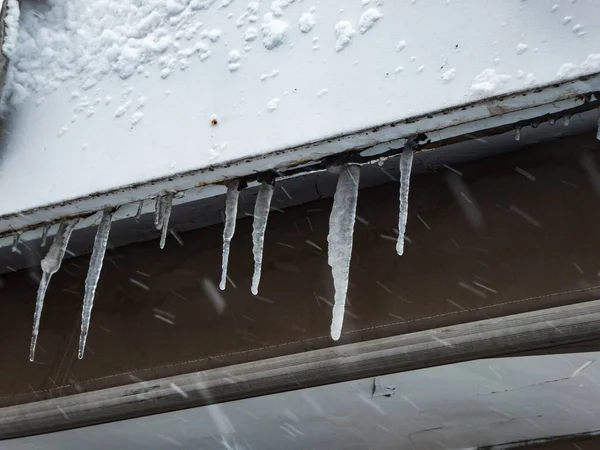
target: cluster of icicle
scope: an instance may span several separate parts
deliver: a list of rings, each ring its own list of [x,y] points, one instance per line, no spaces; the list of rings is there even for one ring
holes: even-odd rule
[[[85,282],[80,339],[78,351],[79,360],[83,357],[88,332],[95,293],[98,283],[106,249],[113,216],[113,209],[106,209],[102,213],[95,238],[88,272]],[[44,305],[44,299],[51,278],[60,268],[67,248],[70,237],[79,219],[71,219],[61,223],[47,254],[41,262],[42,275],[37,294],[31,343],[30,348],[30,361],[34,360],[42,310]],[[45,245],[45,237],[48,229],[45,229],[42,245]]]
[[[331,326],[331,338],[337,341],[341,335],[348,287],[354,228],[360,176],[360,166],[355,164],[344,164],[330,169],[339,174],[329,223],[328,246],[328,262],[332,271],[335,292]],[[251,291],[254,295],[258,294],[263,254],[263,247],[268,215],[274,188],[271,182],[261,182],[255,206],[252,238],[253,242],[254,268]],[[408,200],[410,179],[414,152],[414,142],[408,139],[400,158],[400,208],[398,230],[398,238],[396,248],[399,255],[403,255],[406,226],[408,215]],[[227,269],[231,242],[234,235],[239,194],[239,181],[233,181],[228,186],[225,210],[225,223],[223,235],[222,273],[220,285],[221,290],[225,290],[227,279]]]
[[[355,164],[345,164],[330,168],[339,175],[329,223],[328,246],[328,262],[331,267],[335,291],[331,327],[331,337],[335,340],[340,339],[343,323],[348,285],[360,174],[360,166]],[[114,210],[106,209],[102,213],[96,234],[85,284],[78,355],[79,359],[83,358],[90,322],[94,299],[107,246]],[[71,235],[79,219],[71,219],[61,223],[47,254],[41,262],[42,276],[38,289],[30,350],[30,361],[34,360],[41,315],[46,291],[51,278],[60,268]],[[264,240],[274,187],[273,180],[261,181],[255,205],[252,234],[254,265],[251,289],[252,294],[257,295],[261,274]],[[235,231],[239,194],[241,188],[239,180],[233,180],[227,186],[223,240],[221,290],[225,289],[227,281],[227,269],[231,243]],[[409,139],[400,158],[400,208],[398,229],[397,254],[403,255],[405,232],[408,214],[408,203],[409,185],[413,158],[414,144]],[[156,197],[154,225],[161,231],[160,248],[165,246],[174,193],[168,192]],[[141,215],[143,203],[141,201],[135,218]],[[48,228],[45,227],[42,240],[44,247]],[[15,235],[15,247],[18,243],[19,235]]]

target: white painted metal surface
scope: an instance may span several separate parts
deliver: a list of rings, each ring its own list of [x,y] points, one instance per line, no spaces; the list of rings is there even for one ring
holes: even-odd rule
[[[250,399],[210,407],[198,408],[34,437],[0,442],[2,450],[42,449],[53,450],[121,448],[126,449],[266,449],[409,449],[413,450],[462,449],[597,430],[600,399],[598,352],[567,355],[537,356],[474,361],[379,377]]]
[[[227,165],[231,162],[313,142],[497,94],[537,86],[600,70],[597,43],[600,39],[599,5],[593,1],[452,0],[444,1],[335,2],[262,2],[255,22],[237,26],[249,2],[204,2],[206,9],[194,11],[190,1],[181,22],[190,26],[203,22],[196,35],[176,41],[182,50],[200,40],[210,48],[211,56],[203,62],[195,53],[184,71],[178,68],[183,57],[178,57],[174,72],[163,80],[158,58],[145,62],[144,67],[126,79],[115,65],[95,86],[85,90],[88,72],[68,78],[55,87],[33,85],[42,91],[17,106],[9,118],[1,147],[0,190],[19,194],[4,196],[0,209],[1,216],[175,174]],[[267,50],[260,28],[270,29],[267,13],[278,4],[289,4],[278,18],[289,25],[280,46]],[[67,3],[49,2],[50,13],[71,7],[70,26],[76,30],[90,2],[79,0]],[[62,31],[64,20],[42,20],[31,36],[39,45],[24,58],[43,53],[43,33]],[[336,52],[336,24],[347,20],[357,32],[347,47]],[[22,27],[39,14],[48,18],[48,11],[29,0],[22,2]],[[361,31],[361,15],[373,7],[382,15],[372,28]],[[315,27],[308,33],[300,32],[299,18],[314,6]],[[84,54],[91,37],[75,32],[64,35]],[[260,31],[257,40],[244,44],[244,35],[250,26]],[[230,51],[240,50],[239,69],[230,71]],[[201,39],[204,30],[220,30],[219,40]],[[321,151],[301,151],[294,159],[312,158]],[[159,23],[166,33],[176,34],[178,27]],[[379,138],[354,141],[354,146],[375,141]],[[335,151],[344,151],[349,143],[337,143]],[[583,92],[589,88],[582,82],[574,90]],[[132,103],[120,118],[117,110]],[[244,171],[265,169],[260,163]],[[20,50],[28,36],[21,32]],[[165,54],[178,55],[174,45]],[[145,97],[143,109],[136,107]]]

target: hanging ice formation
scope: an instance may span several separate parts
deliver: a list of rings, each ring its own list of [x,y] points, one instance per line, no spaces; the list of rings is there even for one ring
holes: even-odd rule
[[[239,194],[239,180],[234,180],[227,184],[227,191],[225,205],[225,222],[223,234],[222,267],[222,274],[219,288],[225,291],[227,278],[227,270],[229,255],[231,241],[235,231]]]
[[[597,124],[597,132],[596,139],[599,140],[600,140],[600,119],[599,117]]]
[[[83,304],[81,324],[81,329],[78,353],[78,358],[82,359],[84,353],[89,327],[94,298],[100,275],[107,246],[112,221],[113,209],[107,209],[103,211],[101,219],[97,229],[85,284],[85,290]]]
[[[255,205],[252,238],[253,242],[254,270],[251,291],[253,295],[257,295],[260,280],[263,252],[263,247],[268,216],[272,197],[274,190],[273,184],[268,181],[263,181],[259,189]]]
[[[398,255],[403,255],[404,247],[406,224],[407,224],[408,214],[409,189],[414,151],[414,143],[409,139],[406,143],[400,158],[399,168],[400,170],[400,197],[398,233],[398,238],[396,248]]]
[[[12,247],[12,252],[19,252],[18,245],[20,241],[20,237],[21,235],[22,234],[18,233],[14,235]]]
[[[143,200],[139,201],[138,206],[135,217],[136,220],[141,218],[139,217],[141,217],[144,204],[144,202]]]
[[[356,165],[343,166],[340,170],[329,223],[328,246],[328,262],[332,269],[335,293],[331,327],[331,338],[337,341],[340,337],[344,318],[346,297],[347,293],[352,246],[354,225],[356,213],[360,172],[360,167]]]
[[[174,192],[167,192],[166,193],[156,198],[155,209],[155,218],[154,222],[156,229],[161,230],[160,248],[163,249],[165,245],[168,229],[168,225],[171,213]]]
[[[46,291],[52,275],[58,271],[60,267],[65,254],[70,237],[79,219],[72,219],[61,223],[47,254],[41,262],[42,276],[38,289],[35,309],[31,343],[30,346],[30,361],[34,360],[41,315]]]
[[[41,240],[41,247],[45,247],[46,245],[47,238],[48,232],[50,228],[50,225],[48,225],[43,228]]]

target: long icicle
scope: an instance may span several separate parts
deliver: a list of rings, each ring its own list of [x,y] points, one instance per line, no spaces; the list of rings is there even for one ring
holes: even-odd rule
[[[227,191],[225,205],[225,222],[223,234],[222,267],[222,274],[219,288],[225,291],[227,278],[227,271],[230,247],[231,242],[234,235],[236,222],[239,196],[239,180],[234,180],[227,184]]]
[[[61,223],[47,254],[41,262],[42,276],[38,289],[34,317],[34,322],[30,347],[30,361],[34,361],[35,352],[39,330],[40,320],[44,302],[45,294],[52,275],[58,271],[60,267],[65,254],[70,237],[79,219],[72,219]]]
[[[349,277],[350,263],[352,251],[354,224],[356,216],[356,210],[360,173],[360,167],[356,165],[343,166],[340,171],[329,222],[328,247],[328,262],[332,269],[335,292],[331,328],[331,337],[335,340],[340,339],[344,316]]]
[[[103,211],[95,237],[92,254],[90,260],[89,267],[86,279],[81,322],[81,330],[79,343],[78,356],[79,360],[83,358],[90,322],[94,299],[101,271],[106,250],[114,211],[110,208]]]
[[[163,197],[164,196],[160,195],[156,197],[155,202],[155,210],[154,223],[155,227],[157,230],[161,230],[163,225],[162,208],[163,201]]]
[[[263,250],[264,240],[270,206],[274,190],[273,185],[265,181],[260,186],[255,205],[252,238],[253,242],[254,270],[252,281],[251,291],[253,295],[257,295],[260,279],[262,267]]]
[[[172,207],[174,192],[166,192],[162,198],[161,205],[161,213],[160,211],[161,219],[161,230],[160,249],[164,249],[168,232],[168,228]]]
[[[409,139],[406,143],[400,158],[399,169],[400,167],[400,201],[399,211],[398,238],[396,248],[398,255],[403,256],[406,226],[408,217],[409,189],[411,172],[414,153],[414,143]]]

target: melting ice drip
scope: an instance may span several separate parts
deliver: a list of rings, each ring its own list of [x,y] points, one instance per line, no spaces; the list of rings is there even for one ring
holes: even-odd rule
[[[225,290],[227,278],[227,269],[231,242],[234,235],[237,216],[239,193],[239,180],[233,180],[228,185],[225,208],[225,222],[223,234],[222,274],[220,284],[219,286],[221,290]]]
[[[396,248],[398,255],[403,255],[404,248],[405,234],[408,215],[409,190],[414,152],[414,143],[410,140],[408,140],[401,155],[399,164],[400,174],[400,190],[399,197],[400,201],[399,212],[398,237]]]
[[[100,275],[107,246],[111,226],[112,222],[113,210],[108,209],[103,211],[102,216],[96,234],[88,271],[85,283],[85,290],[83,304],[81,324],[81,330],[78,353],[79,360],[83,358],[92,312],[94,298]]]
[[[255,205],[252,238],[253,242],[254,270],[252,281],[251,291],[253,295],[257,295],[260,280],[262,264],[264,239],[271,202],[274,190],[273,184],[265,181],[260,186]]]
[[[343,166],[340,170],[329,223],[328,246],[328,262],[332,269],[335,290],[331,329],[331,336],[335,341],[340,338],[343,322],[348,285],[354,226],[358,194],[360,167],[356,165]]]
[[[58,271],[60,267],[65,254],[70,237],[79,219],[72,219],[61,223],[47,254],[41,262],[42,276],[38,289],[34,317],[34,322],[30,347],[30,361],[34,361],[35,352],[39,330],[40,321],[46,292],[52,275]]]

